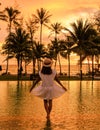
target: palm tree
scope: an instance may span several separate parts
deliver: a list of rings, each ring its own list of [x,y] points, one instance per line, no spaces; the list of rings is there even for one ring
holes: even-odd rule
[[[65,58],[66,59],[67,57],[68,61],[68,76],[70,79],[70,55],[72,50],[71,50],[74,43],[72,42],[69,36],[65,36],[68,38],[66,40],[62,40],[62,45],[63,51],[60,52],[61,56]]]
[[[34,57],[37,61],[38,69],[38,73],[39,71],[41,66],[40,62],[41,64],[41,58],[43,58],[47,55],[46,54],[45,48],[43,44],[39,44],[39,42],[34,42],[35,43],[34,46],[33,54],[34,52]]]
[[[94,55],[96,60],[96,61],[98,65],[98,72],[99,70],[99,62],[100,48],[100,36],[98,35],[96,35],[93,40],[93,42],[95,45],[95,46],[91,48],[92,53],[91,51],[92,57],[92,79],[94,79]]]
[[[88,41],[85,46],[85,43],[84,46],[85,53],[82,58],[82,62],[85,58],[89,58],[88,59],[90,58],[92,62],[92,71],[91,75],[92,73],[92,81],[94,78],[94,74],[96,74],[96,71],[99,71],[99,61],[100,49],[100,36],[99,35],[95,35],[97,36],[91,37],[91,41]],[[98,66],[98,68],[95,69],[94,66],[94,60],[95,60]],[[91,71],[88,71],[90,72],[91,72]]]
[[[34,45],[35,47],[34,35],[36,32],[38,28],[37,24],[35,20],[31,18],[31,20],[30,18],[28,22],[26,22],[27,29],[29,33],[30,37],[31,44],[32,52],[33,68],[33,74],[35,74],[35,67],[36,59],[34,55]]]
[[[49,28],[51,30],[50,34],[51,36],[54,32],[55,37],[54,35],[55,39],[58,39],[57,35],[60,34],[63,28],[63,26],[61,25],[62,24],[57,22],[52,24],[51,25]]]
[[[95,36],[92,41],[89,41],[85,43],[85,41],[83,45],[84,50],[84,54],[82,55],[82,59],[80,60],[84,61],[87,57],[88,61],[90,58],[92,62],[92,74],[91,72],[92,76],[92,79],[94,79],[94,57],[97,57],[99,53],[99,51],[100,47],[99,49],[96,42],[94,42]],[[90,71],[89,70],[89,72],[90,72]]]
[[[14,58],[14,56],[17,60],[18,70],[18,74],[20,74],[20,70],[22,66],[22,60],[26,58],[25,57],[29,58],[26,60],[29,60],[30,50],[29,34],[27,33],[26,32],[26,31],[21,28],[16,28],[15,32],[13,33],[12,31],[10,34],[6,39],[6,44],[3,45],[3,51],[4,49],[3,53],[7,54],[9,49],[9,57],[7,58]]]
[[[0,13],[0,20],[4,21],[8,23],[8,32],[11,33],[12,27],[14,25],[19,25],[18,20],[21,20],[17,18],[19,17],[18,16],[21,12],[15,8],[11,7],[7,7],[2,11]]]
[[[80,57],[80,77],[82,80],[82,57],[85,53],[84,42],[86,47],[87,44],[85,44],[89,41],[91,41],[91,37],[94,35],[96,35],[96,32],[93,28],[92,24],[88,22],[88,20],[83,21],[85,20],[82,19],[78,19],[80,20],[76,20],[78,21],[71,24],[72,30],[66,28],[66,29],[69,33],[71,37],[72,38],[74,43],[75,43],[75,46],[73,47],[73,51],[77,53]]]
[[[56,57],[55,59],[56,59],[55,66],[56,66],[56,63],[58,59],[58,62],[59,62],[59,67],[60,67],[60,75],[62,72],[61,72],[61,63],[60,63],[60,51],[62,51],[62,48],[61,48],[61,43],[60,43],[60,40],[58,39],[58,34],[60,34],[63,28],[63,26],[61,25],[62,24],[57,22],[56,23],[51,24],[51,26],[49,28],[51,31],[49,36],[51,36],[52,34],[54,34],[54,40],[52,42],[53,45],[51,45],[51,50],[52,48],[55,49],[53,50]],[[55,51],[54,50],[55,50]]]
[[[96,25],[98,33],[100,34],[100,9],[94,14],[94,18],[95,22],[94,24]]]
[[[97,35],[93,41],[95,43],[96,43],[97,48],[99,52],[99,54],[97,56],[98,70],[99,70],[100,58],[100,35]]]
[[[59,40],[56,39],[52,40],[50,45],[49,46],[48,57],[53,58],[55,61],[55,69],[56,67],[57,59],[58,61],[60,70],[60,74],[62,74],[61,65],[60,56],[60,52],[63,51],[62,44],[63,43]]]
[[[7,7],[2,11],[0,13],[0,20],[4,21],[8,23],[7,27],[8,26],[9,27],[7,28],[10,35],[12,28],[13,25],[18,25],[18,19],[19,21],[18,16],[20,13],[21,12],[16,9],[12,7]],[[7,59],[7,63],[6,74],[8,71],[8,58]],[[9,51],[8,53],[8,57],[9,57]]]
[[[41,9],[37,9],[37,14],[35,14],[37,15],[33,14],[33,18],[35,18],[36,22],[39,23],[40,23],[40,44],[42,44],[42,27],[43,25],[47,26],[48,21],[49,23],[49,18],[52,16],[48,13],[50,12],[43,8],[39,8]]]

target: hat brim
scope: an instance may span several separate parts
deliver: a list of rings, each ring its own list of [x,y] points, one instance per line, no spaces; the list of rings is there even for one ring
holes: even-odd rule
[[[51,67],[52,65],[52,63],[48,64],[44,64],[43,62],[43,66],[46,67]]]
[[[53,62],[51,59],[49,63],[46,63],[44,60],[43,65],[45,67],[51,67]]]

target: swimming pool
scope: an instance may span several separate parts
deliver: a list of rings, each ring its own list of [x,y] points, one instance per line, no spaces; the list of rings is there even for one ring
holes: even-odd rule
[[[68,90],[64,95],[59,98],[53,100],[53,106],[50,120],[46,120],[46,115],[43,104],[43,101],[39,98],[29,93],[29,90],[32,84],[32,81],[0,81],[0,130],[100,130],[100,81],[61,81]]]

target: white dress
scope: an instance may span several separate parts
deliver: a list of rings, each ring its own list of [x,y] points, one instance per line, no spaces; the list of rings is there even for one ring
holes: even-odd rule
[[[56,70],[55,72],[53,69],[52,74],[48,75],[47,74],[43,74],[40,72],[39,71],[39,75],[42,81],[41,85],[35,87],[32,91],[32,92],[34,95],[39,97],[43,99],[48,99],[46,100],[50,99],[53,99],[59,97],[66,92],[65,90],[54,81],[54,79],[56,75]]]

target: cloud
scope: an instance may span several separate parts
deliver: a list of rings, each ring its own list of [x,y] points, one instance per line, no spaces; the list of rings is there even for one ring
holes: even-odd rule
[[[76,7],[68,9],[66,8],[61,9],[57,10],[54,10],[53,15],[53,19],[57,20],[55,19],[57,19],[61,21],[69,21],[69,19],[75,19],[81,17],[89,17],[93,15],[97,10],[97,8],[91,7],[87,7],[79,6],[81,7]]]
[[[77,7],[79,8],[75,8],[71,10],[66,11],[71,14],[84,13],[90,13],[88,14],[93,13],[97,10],[96,8],[88,7]]]

